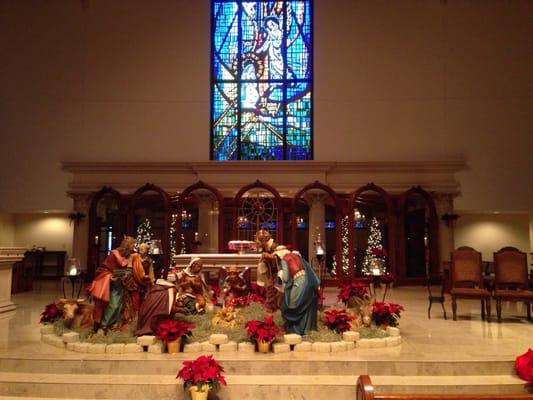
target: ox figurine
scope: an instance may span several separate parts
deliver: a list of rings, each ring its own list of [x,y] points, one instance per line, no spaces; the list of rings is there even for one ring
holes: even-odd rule
[[[85,299],[63,299],[65,298],[59,300],[58,305],[63,310],[63,314],[65,321],[65,326],[70,329],[93,327],[93,317],[92,317],[94,305],[93,304],[85,303]]]

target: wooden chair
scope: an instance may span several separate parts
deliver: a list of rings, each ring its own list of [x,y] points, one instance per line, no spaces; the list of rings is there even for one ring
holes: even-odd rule
[[[431,315],[430,313],[433,303],[440,303],[443,311],[444,318],[446,321],[447,317],[446,310],[444,306],[445,298],[444,291],[445,293],[445,280],[442,274],[434,275],[427,276],[426,281],[426,285],[428,293],[428,299],[429,303],[428,310],[428,319],[431,319]]]
[[[495,276],[495,286],[494,297],[496,301],[497,317],[498,322],[501,322],[501,315],[502,301],[525,302],[527,309],[527,318],[531,322],[531,303],[533,303],[533,291],[529,290],[529,283],[527,261],[527,254],[513,247],[504,247],[494,254]]]
[[[490,321],[491,311],[490,292],[483,287],[481,253],[470,247],[464,246],[457,249],[451,253],[451,289],[453,320],[456,321],[457,304],[456,299],[477,299],[481,300],[481,315],[483,320],[485,320],[485,309],[487,316],[487,321]]]

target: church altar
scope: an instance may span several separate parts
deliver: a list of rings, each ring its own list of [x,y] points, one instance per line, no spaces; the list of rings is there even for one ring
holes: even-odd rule
[[[178,269],[185,268],[193,258],[197,257],[203,260],[203,271],[206,275],[206,279],[209,279],[212,272],[216,278],[221,267],[228,267],[232,265],[236,265],[240,268],[250,267],[252,271],[252,280],[256,280],[256,269],[261,257],[260,253],[194,253],[190,254],[180,254],[173,257],[174,264]]]

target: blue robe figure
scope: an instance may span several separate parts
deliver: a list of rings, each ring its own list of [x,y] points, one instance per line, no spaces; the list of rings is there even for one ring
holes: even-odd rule
[[[281,259],[281,270],[279,274],[280,279],[285,283],[283,299],[280,309],[285,322],[285,328],[288,333],[295,333],[301,335],[307,334],[309,331],[317,329],[317,310],[318,302],[317,289],[320,284],[320,280],[314,271],[306,261],[298,253],[292,252],[284,255]]]

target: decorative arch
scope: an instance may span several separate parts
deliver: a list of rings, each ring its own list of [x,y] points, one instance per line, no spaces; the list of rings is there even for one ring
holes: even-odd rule
[[[177,196],[177,203],[175,209],[177,214],[176,225],[176,250],[178,254],[181,250],[181,242],[179,239],[181,235],[182,225],[182,219],[181,214],[183,210],[183,205],[187,197],[194,191],[203,189],[208,191],[215,196],[219,204],[218,225],[218,248],[219,252],[223,252],[224,248],[223,238],[224,226],[224,217],[223,212],[224,202],[224,198],[221,192],[214,187],[200,180],[183,190],[183,192]]]
[[[121,240],[125,230],[124,203],[122,195],[115,189],[109,186],[104,186],[92,196],[89,212],[89,230],[88,243],[87,266],[87,279],[93,280],[95,271],[99,267],[98,256],[98,249],[95,245],[95,238],[98,234],[96,230],[97,207],[100,200],[106,195],[112,195],[117,201],[119,213],[119,226],[117,227],[116,238],[113,243],[113,247],[117,247]]]
[[[429,210],[429,241],[428,245],[429,249],[429,264],[430,274],[437,274],[439,270],[438,262],[439,258],[438,239],[438,220],[435,203],[432,196],[420,186],[413,186],[401,195],[398,202],[399,216],[399,243],[400,243],[398,252],[399,262],[398,274],[400,278],[406,278],[407,274],[407,261],[406,246],[405,223],[405,209],[406,203],[410,196],[417,194],[423,198]]]
[[[351,276],[355,276],[355,272],[354,257],[355,253],[354,244],[354,233],[353,231],[355,203],[356,199],[363,193],[368,191],[377,193],[384,201],[387,209],[387,228],[388,232],[387,237],[387,251],[389,259],[389,271],[397,274],[396,257],[396,235],[394,202],[390,194],[381,187],[372,182],[360,187],[350,194],[350,198],[349,211],[350,229],[348,230],[349,234],[349,263]]]
[[[143,193],[151,191],[158,193],[162,199],[165,215],[162,241],[163,259],[164,277],[166,277],[169,265],[170,265],[170,243],[169,239],[170,219],[170,197],[167,192],[158,186],[147,182],[146,184],[137,189],[133,194],[130,200],[128,210],[128,225],[127,230],[128,234],[135,236],[134,215],[135,206]]]
[[[335,234],[336,241],[335,252],[335,257],[337,269],[341,266],[341,233],[340,226],[342,207],[337,194],[331,187],[318,181],[315,181],[299,190],[293,198],[291,210],[291,239],[292,243],[296,243],[296,210],[298,201],[302,198],[305,193],[311,190],[316,189],[322,190],[328,194],[335,204],[335,227],[336,225]],[[341,276],[337,270],[337,276]]]
[[[242,198],[244,194],[250,190],[255,189],[263,189],[269,192],[273,195],[275,204],[277,209],[277,219],[276,238],[275,238],[278,243],[283,243],[283,217],[281,197],[278,191],[272,186],[268,184],[264,183],[259,180],[254,181],[256,182],[243,186],[237,193],[234,198],[233,221],[233,237],[236,238],[238,233],[238,211],[240,204]]]

